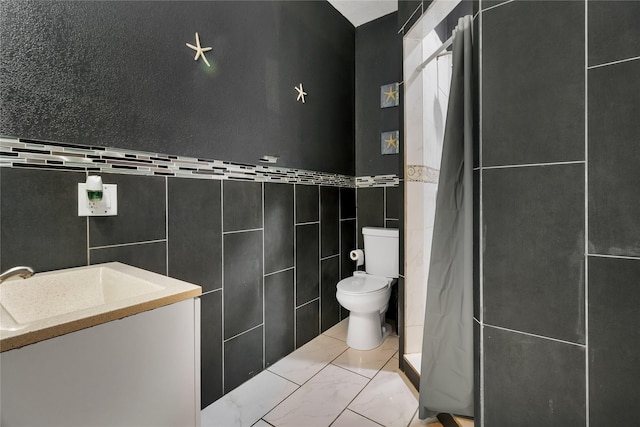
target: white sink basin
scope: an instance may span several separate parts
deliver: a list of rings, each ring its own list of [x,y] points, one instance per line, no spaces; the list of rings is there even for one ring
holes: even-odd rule
[[[36,274],[29,279],[12,278],[0,283],[0,352],[135,314],[185,299],[199,296],[202,288],[192,284],[120,263],[116,262],[68,269]]]
[[[158,285],[104,266],[97,266],[84,269],[37,274],[31,278],[23,280],[19,278],[3,282],[0,286],[0,302],[17,323],[23,324],[110,303],[163,289]]]

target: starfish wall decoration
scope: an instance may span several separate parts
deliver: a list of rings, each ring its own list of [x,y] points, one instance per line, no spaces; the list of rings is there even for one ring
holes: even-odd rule
[[[206,65],[210,67],[210,65],[206,58],[204,54],[204,52],[210,51],[213,49],[210,47],[201,47],[199,36],[197,32],[195,34],[195,38],[196,44],[195,46],[189,43],[186,43],[186,46],[196,51],[196,56],[195,54],[194,60],[197,61],[200,56],[201,56],[206,64]]]
[[[399,105],[399,87],[398,83],[392,83],[381,86],[381,93],[380,104],[381,108],[395,107]]]
[[[299,87],[294,87],[294,88],[298,93],[298,95],[296,101],[302,101],[302,103],[305,103],[305,98],[304,98],[307,94],[303,89],[302,82],[301,84],[300,82]]]
[[[391,131],[387,132],[381,132],[381,155],[392,154],[397,154],[399,151],[399,131]]]

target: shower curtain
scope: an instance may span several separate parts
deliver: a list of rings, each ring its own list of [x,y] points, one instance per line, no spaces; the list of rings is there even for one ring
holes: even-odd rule
[[[473,380],[473,207],[473,130],[472,65],[472,19],[470,15],[459,19],[458,25],[454,31],[452,80],[447,115],[438,187],[432,247],[428,278],[421,367],[419,405],[419,418],[424,419],[445,413],[468,416],[473,416],[474,389]]]

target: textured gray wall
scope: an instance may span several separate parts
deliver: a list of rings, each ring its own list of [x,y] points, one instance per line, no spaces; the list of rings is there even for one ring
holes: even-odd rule
[[[400,130],[402,126],[400,107],[380,108],[380,86],[402,80],[402,36],[396,31],[397,13],[393,13],[358,27],[356,31],[356,109],[356,176],[366,175],[397,174],[399,167],[399,155],[381,155],[380,132]]]
[[[348,174],[354,173],[354,27],[326,2],[29,2],[11,0],[0,2],[0,135],[131,149],[255,164],[263,154],[279,155],[283,166]],[[212,67],[193,60],[194,51],[185,46],[185,42],[194,43],[194,33],[198,31],[203,45],[214,49],[206,55]],[[302,82],[308,95],[306,105],[296,101],[295,86]]]

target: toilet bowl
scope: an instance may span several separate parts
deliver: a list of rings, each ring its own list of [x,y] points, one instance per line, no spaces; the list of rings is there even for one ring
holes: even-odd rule
[[[362,231],[364,243],[365,265],[365,271],[355,271],[353,275],[342,280],[337,284],[336,297],[341,306],[350,311],[347,335],[347,346],[359,350],[368,350],[378,347],[391,332],[391,326],[384,323],[385,315],[389,302],[393,280],[398,277],[398,248],[399,234],[398,229],[367,227],[363,227]]]
[[[336,297],[341,306],[350,311],[347,338],[347,346],[359,350],[368,350],[378,347],[391,332],[391,326],[383,322],[391,293],[391,287],[392,279],[384,277],[370,275],[358,271],[352,276],[341,280],[337,286]]]

